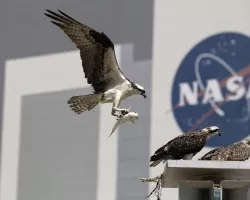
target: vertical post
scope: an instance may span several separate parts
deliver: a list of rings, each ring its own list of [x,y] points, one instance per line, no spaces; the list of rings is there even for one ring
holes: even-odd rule
[[[213,187],[213,182],[211,181],[181,181],[179,184],[179,200],[214,200]]]
[[[222,200],[250,200],[250,180],[225,180],[221,182],[222,198]]]
[[[213,193],[214,197],[213,195],[214,198],[212,199],[217,200],[221,200],[221,188],[216,186],[215,185],[213,189]]]

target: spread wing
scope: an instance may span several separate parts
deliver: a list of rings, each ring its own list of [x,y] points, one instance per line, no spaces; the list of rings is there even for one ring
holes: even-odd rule
[[[58,9],[59,14],[49,10],[46,11],[49,12],[44,14],[55,21],[51,21],[51,22],[62,29],[68,36],[80,51],[80,56],[82,61],[82,65],[88,84],[91,84],[94,89],[94,93],[99,93],[103,92],[112,87],[126,81],[126,77],[124,75],[121,71],[118,65],[115,54],[114,45],[110,39],[102,32],[100,33],[89,27],[77,21],[68,15]]]

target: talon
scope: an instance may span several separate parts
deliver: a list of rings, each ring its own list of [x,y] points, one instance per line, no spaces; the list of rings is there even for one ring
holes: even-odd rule
[[[125,110],[123,110],[121,111],[122,115],[125,115],[129,113],[129,111]]]

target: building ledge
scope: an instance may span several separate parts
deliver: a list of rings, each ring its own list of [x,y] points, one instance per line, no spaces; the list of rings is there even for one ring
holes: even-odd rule
[[[189,180],[192,181],[212,181],[216,184],[220,184],[221,181],[226,180],[250,180],[250,161],[212,161],[190,160],[168,160],[165,167],[163,177],[163,181],[162,188],[178,188],[180,182]]]

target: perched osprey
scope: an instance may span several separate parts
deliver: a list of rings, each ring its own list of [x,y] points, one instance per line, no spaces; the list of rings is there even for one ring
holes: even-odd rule
[[[98,103],[113,103],[112,112],[110,113],[114,116],[120,117],[128,113],[128,109],[122,109],[118,108],[122,100],[123,100],[132,95],[141,95],[146,99],[146,94],[144,88],[138,84],[133,82],[124,76],[117,62],[113,43],[103,32],[99,32],[77,21],[62,11],[58,10],[60,14],[47,10],[48,13],[44,14],[55,21],[50,21],[63,30],[68,36],[80,51],[80,58],[81,56],[83,70],[88,84],[91,84],[94,90],[92,94],[71,97],[68,101],[69,106],[75,113],[79,114],[87,110],[92,110]]]
[[[188,160],[192,159],[192,157],[196,155],[198,152],[202,150],[208,140],[212,137],[217,135],[221,135],[220,129],[216,126],[211,126],[199,130],[195,132],[190,132],[176,137],[160,148],[156,151],[155,152],[153,156],[151,156],[150,161],[151,162],[150,167],[154,167],[158,165],[160,162],[165,161],[170,159],[173,160],[181,159]]]
[[[199,159],[200,160],[211,160],[230,161],[244,161],[249,159],[250,155],[250,138],[243,140],[230,145],[229,145],[219,148],[214,149],[205,154],[204,156]]]

